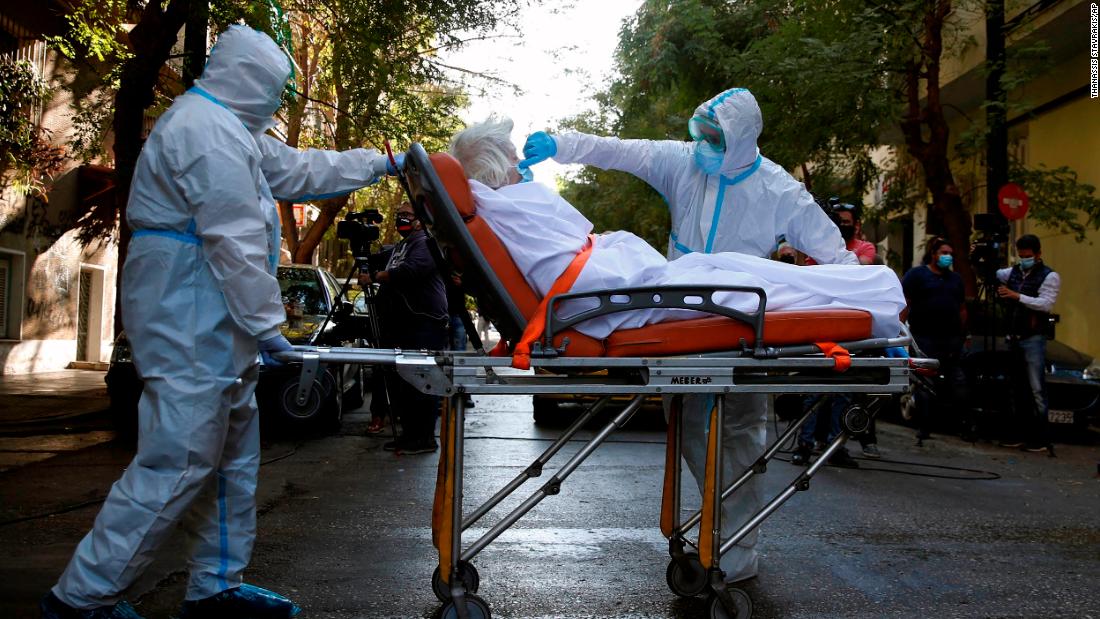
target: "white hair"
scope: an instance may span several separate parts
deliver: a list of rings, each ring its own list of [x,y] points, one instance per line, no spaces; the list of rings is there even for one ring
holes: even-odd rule
[[[454,136],[450,142],[449,151],[462,165],[468,178],[478,181],[492,188],[498,188],[512,182],[510,171],[514,167],[517,156],[515,146],[510,140],[514,122],[510,119],[491,116],[484,121],[473,124]]]

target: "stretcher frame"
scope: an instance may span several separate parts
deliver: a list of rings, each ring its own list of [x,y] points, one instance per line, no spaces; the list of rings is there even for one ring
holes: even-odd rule
[[[431,588],[443,605],[439,616],[480,619],[491,616],[488,603],[476,595],[481,580],[471,560],[545,498],[560,493],[562,484],[610,435],[625,425],[650,395],[671,396],[660,527],[670,546],[667,582],[676,595],[693,596],[708,592],[711,617],[749,617],[752,601],[740,588],[726,586],[719,559],[796,493],[809,489],[809,481],[849,438],[866,430],[882,398],[908,391],[911,371],[934,372],[935,360],[877,357],[886,347],[909,346],[910,337],[868,339],[839,343],[853,355],[848,370],[837,373],[837,360],[824,356],[815,344],[767,347],[763,337],[765,295],[762,289],[733,288],[760,296],[760,308],[749,314],[713,304],[711,297],[718,289],[682,286],[599,291],[557,296],[547,306],[546,335],[531,349],[531,373],[511,373],[512,358],[474,352],[312,347],[299,346],[279,358],[302,363],[301,391],[307,390],[325,363],[352,363],[393,366],[400,377],[421,392],[445,398],[440,431],[441,446],[432,516],[433,543],[440,553]],[[831,394],[852,396],[853,402],[843,414],[841,434],[829,444],[823,454],[725,540],[721,534],[721,502],[767,469],[767,465],[820,406],[820,402],[795,421],[735,480],[721,480],[723,403],[727,395],[747,394]],[[541,455],[476,509],[463,512],[465,395],[536,395],[540,394],[584,394],[598,397]],[[734,350],[672,356],[606,357],[569,357],[568,341],[555,348],[555,335],[582,321],[610,312],[668,306],[709,311],[750,323],[756,338]],[[494,324],[508,342],[516,342],[526,323],[458,218],[451,216],[446,192],[423,148],[414,144],[405,159],[416,210],[443,244],[457,242],[465,252],[466,277],[473,273],[479,286],[472,291],[480,302],[495,307]],[[706,474],[700,509],[687,519],[682,519],[681,466],[683,423],[680,406],[683,394],[712,394],[716,398],[709,414]],[[541,477],[551,459],[617,394],[634,398],[549,477],[541,486],[475,540],[467,542],[462,535],[530,480]],[[595,309],[564,319],[555,314],[556,303],[583,297],[601,300]],[[445,273],[450,262],[436,257]],[[698,542],[688,538],[698,525]]]

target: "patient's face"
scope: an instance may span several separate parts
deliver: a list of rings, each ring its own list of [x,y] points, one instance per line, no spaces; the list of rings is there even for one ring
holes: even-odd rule
[[[514,147],[506,152],[511,166],[508,171],[508,178],[507,185],[517,184],[521,182],[522,178],[516,167],[520,160]]]

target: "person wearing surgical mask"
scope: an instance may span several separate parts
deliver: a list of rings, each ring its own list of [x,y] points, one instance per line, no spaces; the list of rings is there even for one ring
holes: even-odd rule
[[[835,217],[837,227],[845,244],[846,249],[854,254],[862,265],[874,264],[877,256],[877,249],[874,244],[864,240],[862,236],[861,217],[862,208],[858,204],[844,203],[837,202],[829,207]],[[807,257],[805,263],[808,267],[818,263],[811,257]]]
[[[1048,430],[1048,408],[1045,385],[1045,361],[1047,332],[1052,311],[1060,290],[1060,275],[1043,261],[1040,240],[1036,235],[1025,234],[1016,241],[1017,265],[997,270],[997,278],[1000,283],[996,294],[1007,309],[1007,331],[1010,349],[1014,354],[1017,368],[1026,379],[1032,406],[1019,407],[1023,412],[1015,425],[1016,438],[1002,445],[1023,447],[1026,451],[1054,453]]]
[[[450,348],[448,339],[449,315],[445,286],[429,247],[429,239],[412,206],[407,202],[400,205],[394,214],[394,227],[402,238],[394,247],[384,269],[373,273],[366,271],[359,274],[360,285],[379,284],[377,299],[383,334],[382,347],[415,350],[446,350]],[[384,450],[410,454],[429,453],[439,449],[434,433],[440,405],[439,397],[423,394],[391,372],[389,378],[391,414],[396,412],[401,420],[401,435],[383,445]]]
[[[136,165],[125,220],[133,233],[122,275],[122,320],[144,388],[139,405],[138,453],[111,490],[90,531],[78,545],[68,566],[40,605],[43,618],[138,618],[135,608],[120,598],[153,561],[162,544],[180,523],[191,537],[188,585],[179,617],[293,617],[300,609],[285,597],[242,582],[242,573],[249,562],[256,531],[256,491],[259,462],[259,422],[254,395],[260,363],[278,365],[276,353],[291,349],[279,330],[286,316],[275,274],[281,239],[276,199],[303,200],[349,193],[394,172],[379,152],[360,148],[342,152],[295,149],[268,135],[292,70],[291,61],[268,35],[238,24],[221,33],[200,78],[162,114],[146,141]]]
[[[731,88],[698,105],[687,124],[690,141],[623,139],[570,132],[553,135],[540,131],[528,136],[521,165],[530,166],[551,157],[559,163],[582,163],[633,174],[657,190],[669,205],[672,226],[666,254],[670,262],[694,254],[735,252],[765,259],[775,250],[775,240],[783,236],[792,247],[823,264],[859,264],[857,257],[845,248],[843,238],[801,182],[760,153],[757,143],[763,127],[762,113],[752,93],[744,88]],[[769,398],[762,394],[742,394],[725,398],[722,479],[728,481],[752,464],[766,446],[766,421]],[[684,453],[686,461],[702,489],[706,448],[706,422],[714,400],[711,396],[686,396],[683,407],[686,432]],[[723,504],[723,537],[729,537],[763,505],[762,477],[756,476]],[[721,567],[728,582],[738,582],[758,575],[758,527],[723,555]]]
[[[965,300],[965,288],[961,276],[954,271],[954,249],[945,239],[937,237],[931,240],[922,266],[913,267],[904,276],[902,284],[909,310],[908,321],[916,345],[925,357],[938,359],[944,384],[937,387],[936,394],[941,401],[937,407],[934,397],[923,391],[917,391],[918,446],[931,436],[931,429],[935,420],[933,411],[938,411],[943,419],[966,420],[970,417],[966,381],[960,363],[968,338],[966,334],[968,318]]]

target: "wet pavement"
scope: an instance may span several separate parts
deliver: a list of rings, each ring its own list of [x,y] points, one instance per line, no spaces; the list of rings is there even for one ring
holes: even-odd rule
[[[14,375],[0,375],[0,472],[33,462],[49,459],[60,453],[77,450],[110,440],[113,436],[103,414],[110,407],[104,380],[105,372],[92,370],[63,370],[54,372]]]
[[[826,468],[763,526],[761,576],[748,587],[759,617],[1100,617],[1100,481],[1096,477],[1097,448],[1089,445],[1060,445],[1057,459],[939,436],[916,448],[909,428],[881,422],[878,435],[884,461],[861,460],[860,470]],[[311,440],[266,442],[259,488],[259,533],[248,580],[292,596],[306,609],[301,618],[429,617],[439,608],[429,584],[436,563],[429,523],[437,460],[433,454],[400,456],[382,450],[383,439],[363,436],[368,414],[348,414],[341,434]],[[707,617],[704,599],[678,599],[666,587],[667,545],[657,528],[665,435],[644,408],[644,417],[602,447],[552,496],[474,559],[482,580],[479,595],[489,602],[495,617]],[[98,500],[129,460],[127,448],[106,442],[0,473],[0,617],[34,617],[33,601],[51,585],[98,510]],[[466,510],[476,507],[535,458],[558,432],[532,425],[529,397],[479,397],[467,420]],[[179,535],[131,596],[148,619],[171,617],[183,595],[185,552]],[[765,475],[768,489],[775,492],[800,469],[776,461]],[[497,508],[507,510],[537,488],[537,480]],[[685,508],[698,502],[693,482],[686,480]],[[547,467],[563,463],[580,444],[572,443]],[[504,511],[493,511],[472,533],[483,531]]]

